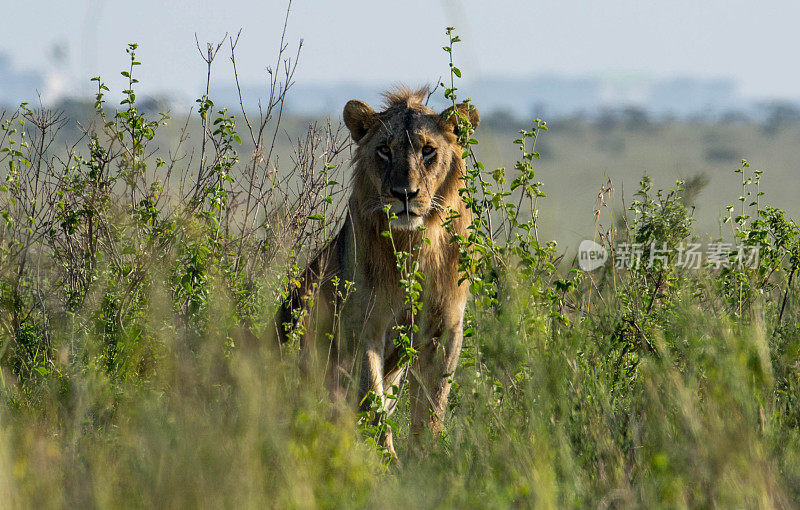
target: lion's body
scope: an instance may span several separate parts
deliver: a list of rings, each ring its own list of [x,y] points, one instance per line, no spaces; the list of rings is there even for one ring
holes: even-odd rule
[[[366,104],[352,100],[345,109],[345,120],[357,144],[353,159],[354,171],[353,190],[345,223],[335,239],[309,265],[301,279],[302,285],[294,297],[293,307],[302,307],[313,293],[314,306],[305,319],[305,345],[316,345],[317,359],[324,360],[329,384],[340,394],[348,394],[354,376],[359,373],[358,400],[373,389],[389,414],[397,400],[384,398],[384,393],[400,382],[405,372],[397,365],[401,357],[394,343],[396,325],[410,321],[394,249],[410,252],[417,258],[423,276],[422,308],[415,321],[419,329],[412,342],[419,355],[409,374],[412,411],[412,432],[417,435],[426,423],[436,430],[440,428],[452,376],[461,350],[463,313],[467,297],[466,284],[459,284],[459,248],[451,239],[454,233],[465,234],[470,216],[458,193],[463,173],[463,161],[450,114],[439,115],[422,104],[422,92],[402,90],[387,96],[387,110],[375,114]],[[384,206],[399,218],[389,224]],[[394,452],[390,434],[385,439],[390,451]],[[393,243],[382,234],[391,228]],[[347,282],[352,282],[352,292],[345,297]],[[447,230],[443,224],[448,215],[451,219]],[[473,123],[477,125],[477,112],[473,113]]]

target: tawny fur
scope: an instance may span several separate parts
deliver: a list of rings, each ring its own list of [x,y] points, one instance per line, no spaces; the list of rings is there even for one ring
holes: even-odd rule
[[[350,101],[344,109],[344,120],[355,142],[353,188],[345,223],[333,241],[314,259],[302,275],[300,288],[293,294],[291,308],[304,309],[304,348],[323,370],[333,394],[342,396],[353,395],[354,379],[359,381],[356,395],[359,403],[368,392],[374,389],[387,413],[393,412],[397,400],[384,398],[384,392],[401,383],[406,373],[398,366],[399,354],[394,344],[394,325],[409,323],[391,241],[381,234],[390,228],[383,207],[388,204],[399,217],[390,227],[396,248],[416,254],[424,276],[421,314],[414,319],[420,330],[412,342],[419,355],[408,375],[412,413],[411,435],[418,436],[427,424],[435,434],[441,430],[447,399],[462,344],[462,323],[467,294],[466,283],[459,284],[459,248],[451,240],[454,232],[464,235],[471,218],[459,195],[464,169],[461,147],[457,144],[457,117],[449,109],[439,114],[424,105],[428,89],[401,88],[385,93],[385,109],[378,113],[361,101]],[[476,109],[459,104],[459,111],[475,128],[479,119]],[[390,430],[383,439],[391,454],[395,454]],[[344,300],[345,281],[354,282],[354,291]],[[290,323],[291,310],[287,305],[281,325]],[[449,233],[442,224],[455,211]],[[305,305],[313,301],[313,309]]]

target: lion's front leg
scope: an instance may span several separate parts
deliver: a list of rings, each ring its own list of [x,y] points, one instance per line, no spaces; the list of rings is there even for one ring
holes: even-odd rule
[[[459,317],[457,322],[448,327],[443,329],[439,337],[435,336],[420,347],[417,362],[410,378],[411,418],[411,433],[413,437],[418,439],[427,424],[434,436],[442,432],[447,401],[453,378],[459,360],[463,339],[462,321]]]
[[[369,410],[372,403],[369,397],[371,391],[374,392],[374,397],[377,401],[381,416],[376,417],[376,421],[389,414],[389,406],[384,394],[385,390],[384,382],[385,378],[384,370],[385,360],[385,338],[386,326],[385,321],[370,320],[365,328],[363,340],[364,352],[361,371],[358,397],[360,409],[364,411]],[[391,428],[386,424],[380,442],[389,452],[393,457],[397,457],[394,447]]]

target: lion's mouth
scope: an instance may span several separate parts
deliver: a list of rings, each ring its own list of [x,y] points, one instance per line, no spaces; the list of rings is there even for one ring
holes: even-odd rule
[[[392,215],[396,218],[391,223],[392,229],[405,230],[413,230],[421,226],[424,221],[424,215],[409,209],[404,209],[401,211],[392,211]]]
[[[417,217],[421,216],[421,215],[412,211],[408,209],[404,209],[406,210],[401,211],[395,214],[399,217],[402,216]]]
[[[390,206],[389,214],[395,217],[393,224],[395,228],[404,229],[409,229],[421,225],[427,214],[427,210],[424,206],[420,207],[423,204],[413,203],[400,203],[396,202]]]

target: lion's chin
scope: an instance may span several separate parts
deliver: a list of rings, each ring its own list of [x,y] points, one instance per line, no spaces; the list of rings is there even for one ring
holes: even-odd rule
[[[405,231],[410,231],[415,230],[424,225],[424,220],[423,216],[412,214],[408,214],[405,212],[397,214],[397,218],[391,222],[391,226],[392,230]]]

